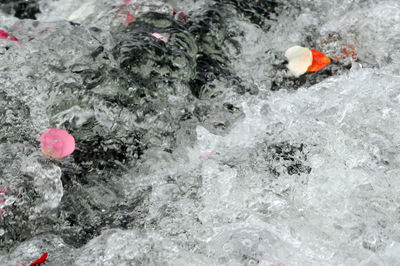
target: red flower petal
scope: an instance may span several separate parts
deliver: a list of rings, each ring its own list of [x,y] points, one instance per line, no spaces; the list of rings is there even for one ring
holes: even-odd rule
[[[44,263],[45,263],[45,262],[47,258],[48,254],[47,252],[45,253],[38,259],[29,265],[29,266],[33,266],[40,265]]]
[[[0,39],[7,39],[11,41],[15,41],[19,43],[20,44],[19,40],[17,38],[2,30],[0,30]]]

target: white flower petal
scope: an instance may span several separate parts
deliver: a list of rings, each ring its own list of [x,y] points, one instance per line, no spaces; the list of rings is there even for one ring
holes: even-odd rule
[[[289,62],[287,66],[290,71],[294,76],[298,77],[306,72],[308,68],[312,63],[313,58],[312,57],[312,52],[307,48],[298,46],[294,46],[290,48],[285,52],[286,59],[287,58]]]

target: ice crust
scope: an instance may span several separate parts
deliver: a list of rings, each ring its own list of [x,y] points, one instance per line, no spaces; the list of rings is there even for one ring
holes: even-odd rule
[[[206,83],[202,96],[194,100],[186,82],[193,78],[195,71],[156,67],[158,61],[173,65],[189,64],[200,48],[195,45],[195,37],[174,25],[172,42],[185,52],[185,60],[174,57],[163,62],[156,51],[146,50],[150,56],[148,63],[128,69],[133,73],[147,77],[156,70],[160,73],[172,72],[168,83],[152,87],[151,93],[139,86],[126,88],[123,82],[112,78],[121,68],[119,59],[112,56],[119,25],[114,21],[112,1],[98,1],[92,9],[100,12],[81,19],[79,26],[65,21],[80,6],[73,1],[58,2],[42,0],[38,22],[17,20],[7,16],[0,19],[5,29],[22,40],[21,47],[0,41],[0,185],[7,185],[15,192],[0,195],[7,198],[0,206],[5,209],[0,217],[0,244],[7,249],[0,253],[0,264],[11,265],[33,261],[45,251],[49,251],[49,265],[396,265],[400,260],[400,91],[399,2],[394,0],[374,1],[276,1],[286,6],[257,25],[252,22],[257,16],[237,15],[229,3],[232,15],[227,18],[226,30],[239,33],[233,37],[241,49],[223,40],[232,71],[249,89],[242,93],[230,79],[217,78]],[[307,74],[302,86],[289,79],[284,66],[284,51],[295,44],[317,48],[331,57],[348,45],[356,46],[357,58],[343,59],[349,68],[338,66],[330,77],[318,80],[319,73]],[[38,137],[42,131],[51,127],[69,127],[76,133],[77,149],[75,156],[63,161],[49,160],[40,156]],[[192,11],[193,18],[211,5],[212,1],[186,1],[180,6],[174,0],[141,7],[137,14],[153,11],[168,13],[176,7]],[[101,45],[105,53],[94,60],[90,54]],[[102,79],[90,78],[91,70],[108,74]],[[150,32],[148,46],[159,47]],[[215,39],[223,36],[212,29]],[[134,42],[148,40],[140,35]],[[274,82],[280,90],[271,91]],[[78,150],[88,146],[92,151]],[[183,116],[190,113],[196,119]]]

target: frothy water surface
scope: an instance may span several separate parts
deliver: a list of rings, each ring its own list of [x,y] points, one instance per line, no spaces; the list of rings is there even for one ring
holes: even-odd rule
[[[200,1],[71,1],[31,0],[25,5],[0,0],[0,28],[18,38],[23,44],[0,39],[0,260],[2,265],[22,265],[31,263],[45,252],[49,253],[47,265],[397,265],[400,260],[400,200],[399,196],[400,94],[399,4],[396,0],[322,1],[240,1],[236,0]],[[294,45],[300,45],[320,50],[336,60],[323,70],[294,78],[286,71],[284,51]],[[72,155],[60,160],[46,158],[40,153],[39,135],[50,127],[65,128],[75,137],[77,149]],[[168,42],[155,38],[153,32],[166,37]],[[135,21],[126,24],[126,17],[133,14]]]

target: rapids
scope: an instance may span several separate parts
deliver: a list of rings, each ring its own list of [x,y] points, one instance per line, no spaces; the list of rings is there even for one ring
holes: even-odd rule
[[[27,265],[48,251],[47,265],[399,265],[400,258],[400,2],[396,0],[293,0],[166,0],[162,1],[74,0],[0,0],[0,29],[16,37],[21,43],[0,38],[0,265]],[[323,70],[295,78],[287,72],[284,51],[294,45],[315,48],[336,59]],[[46,158],[40,151],[39,136],[51,127],[67,129],[76,139],[76,151],[63,159]],[[153,36],[160,33],[167,42]]]

